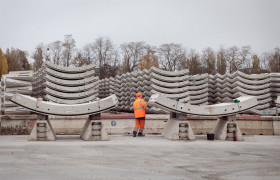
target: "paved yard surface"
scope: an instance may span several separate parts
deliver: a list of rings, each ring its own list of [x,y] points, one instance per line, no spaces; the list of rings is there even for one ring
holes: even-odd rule
[[[27,142],[27,136],[0,136],[0,180],[19,179],[37,180],[42,179],[74,180],[83,179],[144,179],[208,179],[218,180],[222,179],[243,180],[280,180],[280,136],[245,136],[245,142],[213,141],[207,141],[205,136],[197,136],[197,140],[193,141],[169,141],[160,136],[154,135],[149,135],[145,137],[117,136],[118,135],[110,136],[111,140],[103,142],[86,142],[79,139],[79,136],[58,136],[58,140],[54,142]]]

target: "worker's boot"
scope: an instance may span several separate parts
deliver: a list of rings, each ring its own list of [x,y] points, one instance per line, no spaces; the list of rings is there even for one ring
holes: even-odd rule
[[[142,137],[146,136],[141,132],[140,133],[139,131],[138,136]]]
[[[133,137],[136,137],[137,132],[135,131],[133,131]]]

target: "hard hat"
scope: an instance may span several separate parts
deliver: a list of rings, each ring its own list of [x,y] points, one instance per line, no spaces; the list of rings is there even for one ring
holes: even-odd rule
[[[139,91],[136,95],[136,97],[141,97],[142,95]]]

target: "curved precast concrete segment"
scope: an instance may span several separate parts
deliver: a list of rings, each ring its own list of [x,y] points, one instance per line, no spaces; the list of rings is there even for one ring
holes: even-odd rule
[[[162,87],[173,88],[185,87],[186,86],[189,84],[188,81],[176,82],[171,83],[167,82],[160,81],[156,79],[152,78],[151,81],[152,83]],[[144,83],[146,84],[145,81]]]
[[[190,101],[190,97],[189,96],[181,99],[179,99],[179,102],[185,103]]]
[[[192,96],[197,96],[205,94],[207,94],[208,96],[209,92],[207,88],[205,89],[194,91],[189,91],[189,95]]]
[[[206,83],[204,84],[203,84],[196,86],[188,86],[188,90],[190,91],[194,91],[204,89],[208,89],[208,84]]]
[[[254,96],[258,99],[256,100],[261,100],[267,98],[268,98],[272,95],[269,93],[265,93],[267,94],[261,94],[263,95]],[[236,98],[240,96],[248,96],[248,94],[240,92],[237,92],[231,95],[233,96],[231,97]]]
[[[17,105],[10,101],[4,101],[4,104],[5,108],[8,107],[17,107]]]
[[[278,77],[270,77],[270,82],[280,82],[280,78]]]
[[[208,95],[210,96],[209,97],[213,98],[220,97],[221,97],[222,93],[221,92],[217,92],[213,94]]]
[[[177,77],[169,77],[157,74],[153,72],[153,73],[150,74],[151,77],[164,82],[177,82],[188,81],[188,77],[189,77],[188,75]]]
[[[49,81],[46,81],[45,84],[45,86],[58,91],[72,93],[78,92],[82,92],[87,91],[91,89],[95,89],[98,88],[99,84],[98,81],[92,82],[92,83],[81,86],[71,87],[71,88],[55,84]]]
[[[9,107],[4,109],[4,114],[24,114],[29,113],[31,112],[27,109],[22,107]]]
[[[153,94],[150,98],[148,104],[152,106],[157,107],[170,112],[176,112],[186,114],[198,115],[203,116],[227,116],[232,114],[236,114],[241,112],[252,108],[258,105],[257,100],[255,97],[251,96],[246,96],[240,97],[237,99],[241,102],[237,103],[222,103],[213,105],[209,105],[201,106],[187,104],[176,101],[159,94]]]
[[[272,83],[279,82],[280,82],[280,73],[271,73],[270,76],[270,80]]]
[[[93,100],[97,99],[97,97],[98,96],[94,95],[84,98],[71,100],[58,98],[50,95],[48,94],[46,94],[44,98],[47,100],[51,101],[52,102],[63,104],[79,104],[86,103],[91,101],[95,101]]]
[[[214,76],[210,74],[209,77],[209,78],[214,79],[224,79],[229,76],[227,75],[229,74],[222,74],[224,75],[219,74],[215,74]]]
[[[12,93],[5,93],[4,96],[5,101],[6,100],[10,100],[14,94]],[[2,95],[2,97],[3,97],[3,96]]]
[[[270,83],[270,79],[269,78],[258,80],[251,80],[241,77],[237,77],[233,78],[227,78],[220,81],[218,81],[222,84],[227,83],[227,82],[231,84],[235,83],[236,82],[242,82],[249,85],[262,85],[268,83]]]
[[[189,96],[191,101],[204,98],[208,98],[209,94],[210,93],[206,92],[205,93],[197,95],[194,95],[190,94]]]
[[[185,92],[177,94],[172,94],[162,93],[155,90],[151,90],[151,93],[154,94],[161,94],[163,96],[173,99],[181,99],[189,96],[189,92]]]
[[[271,85],[270,90],[271,88],[271,92],[280,92],[280,87],[279,88],[276,84],[275,86]],[[278,84],[280,85],[280,83]]]
[[[189,85],[192,86],[196,86],[206,84],[208,84],[208,80],[207,79],[203,79],[201,80],[189,80]]]
[[[67,105],[69,104],[60,104],[51,102],[41,101],[37,100],[37,99],[32,97],[19,94],[15,94],[11,100],[13,102],[36,113],[38,113],[48,115],[69,116],[89,115],[94,114],[100,113],[104,111],[106,111],[115,107],[118,103],[117,97],[114,95],[112,95],[106,98],[96,101],[87,103],[79,104]]]
[[[229,92],[225,92],[223,93],[220,95],[218,95],[222,98],[226,98],[229,97],[234,98],[233,94]],[[235,97],[240,97],[240,95],[239,95]],[[247,93],[246,95],[242,95],[244,96],[248,95]],[[258,99],[258,98],[257,97],[257,99]]]
[[[56,71],[68,73],[80,73],[84,72],[89,71],[95,68],[95,66],[93,64],[87,65],[80,67],[66,67],[58,65],[56,65],[48,61],[47,62],[46,60],[45,65],[48,67]]]
[[[150,74],[151,71],[146,69],[143,70],[138,73],[141,75],[147,74]]]
[[[170,89],[172,88],[166,88],[158,86],[154,84],[152,84],[151,87],[157,91],[160,92],[170,94],[176,94],[186,92],[188,91],[188,88],[186,87],[176,88]]]
[[[47,80],[52,82],[53,83],[63,86],[73,87],[74,86],[80,86],[88,84],[98,80],[98,78],[93,76],[91,77],[86,78],[81,80],[67,80],[59,79],[55,77],[49,75],[45,75],[45,79],[47,79]]]
[[[276,92],[272,92],[271,95],[273,97],[275,97],[280,96],[280,93]]]
[[[8,72],[10,73],[4,76],[11,78],[12,79],[21,80],[28,81],[32,81],[33,77],[33,71],[10,71],[12,72]]]
[[[141,76],[138,76],[137,79],[139,80],[150,80],[151,78],[149,75],[145,74]],[[130,80],[130,77],[129,78]]]
[[[56,91],[52,89],[48,88],[44,88],[46,89],[44,90],[46,94],[49,94],[59,98],[66,99],[79,99],[84,98],[90,96],[94,94],[99,90],[95,89],[92,89],[88,91],[77,93],[67,93]]]
[[[23,94],[30,95],[32,91],[32,87],[28,86],[30,87],[22,87],[10,88],[6,88],[6,92],[11,93],[19,93]]]
[[[256,109],[259,110],[263,110],[268,108],[271,106],[269,105],[271,104],[267,103],[265,104],[264,104],[256,106],[255,110]]]
[[[242,77],[246,79],[253,80],[260,80],[264,79],[269,78],[269,74],[251,74],[249,75],[244,73],[240,71],[237,71],[232,74],[229,74],[229,77],[233,78],[236,77]]]
[[[218,87],[214,89],[209,87],[209,93],[213,94],[214,96],[214,94],[219,92],[220,93],[226,93],[227,92],[232,93],[232,88],[227,87],[223,88]]]
[[[151,67],[149,70],[149,72],[154,72],[154,73],[169,77],[174,77],[183,76],[189,74],[189,70],[187,69],[182,70],[175,72],[168,71],[162,70],[158,68],[154,67]]]
[[[30,86],[32,85],[30,81],[25,81],[19,80],[8,78],[7,77],[5,81],[6,87],[10,88],[8,87],[21,87]]]
[[[272,98],[270,97],[265,99],[259,100],[258,101],[259,106],[260,105],[270,103],[272,100]]]
[[[189,81],[204,81],[202,80],[207,81],[208,81],[208,74],[201,74],[199,75],[193,75],[189,76]]]
[[[195,105],[208,104],[208,102],[209,98],[207,97],[206,97],[199,99],[194,99],[196,100],[191,99],[189,102],[190,104]]]
[[[85,77],[89,77],[94,75],[95,71],[96,70],[91,70],[84,72],[78,73],[72,74],[74,73],[69,73],[59,72],[49,68],[44,68],[44,71],[48,74],[55,77],[62,79],[75,80],[84,79]]]
[[[280,105],[280,96],[277,96],[276,102],[274,102],[278,105]]]
[[[270,87],[270,83],[268,83],[260,85],[251,85],[245,84],[241,82],[236,82],[231,85],[234,87],[239,87],[237,86],[244,88],[244,89],[253,90],[258,90],[269,89]]]
[[[270,89],[269,88],[261,90],[257,90],[253,91],[254,90],[248,90],[241,87],[236,87],[234,88],[233,88],[232,92],[241,92],[249,95],[253,95],[256,96],[268,93],[270,93]]]
[[[270,83],[270,79],[269,78],[257,80],[254,80],[246,79],[242,77],[236,77],[232,79],[225,79],[230,83],[239,82],[237,81],[242,82],[249,85],[261,85],[265,84]]]

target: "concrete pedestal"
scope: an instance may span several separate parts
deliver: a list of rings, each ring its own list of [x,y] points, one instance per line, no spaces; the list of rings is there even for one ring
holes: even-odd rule
[[[107,132],[105,128],[104,123],[100,120],[101,118],[101,114],[96,114],[94,115],[90,115],[88,119],[86,121],[82,131],[81,136],[80,136],[82,140],[89,141],[101,141],[110,140]]]
[[[38,114],[37,117],[37,119],[30,134],[28,138],[29,141],[54,141],[56,140],[56,136],[54,131],[49,120],[47,115],[42,115]]]
[[[231,115],[229,116],[225,116],[219,117],[212,131],[215,135],[215,139],[219,140],[223,140],[240,141],[244,141],[244,138],[242,137],[242,133],[238,126],[237,122],[236,121],[236,115]]]
[[[190,124],[187,120],[186,115],[183,114],[173,113],[174,112],[170,113],[170,117],[164,129],[162,134],[163,136],[164,137],[171,140],[194,140],[195,138],[195,136],[192,129]]]

